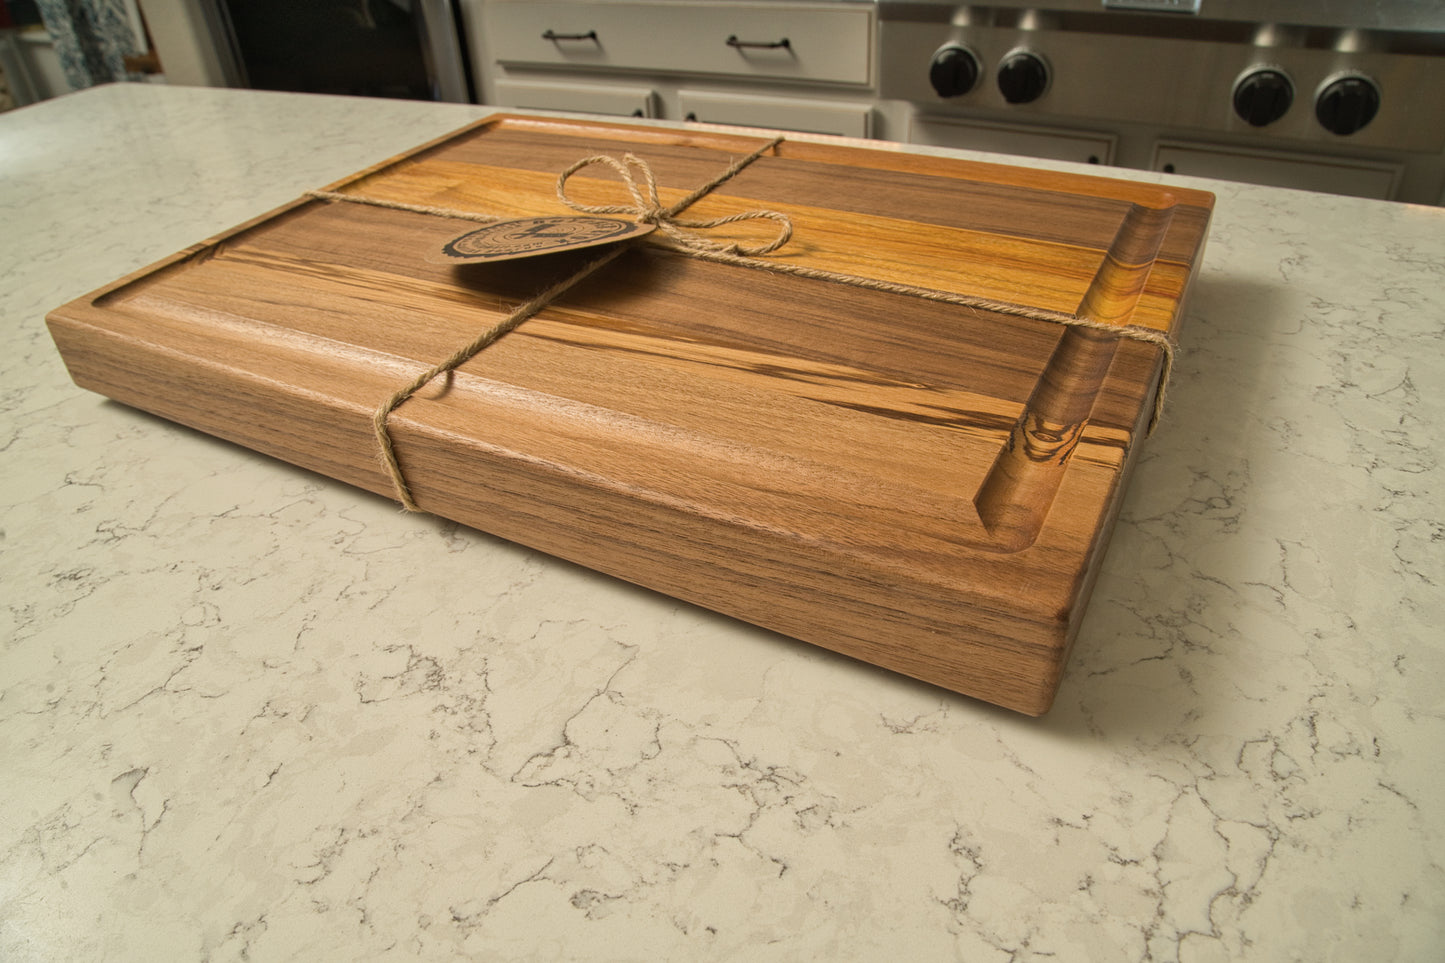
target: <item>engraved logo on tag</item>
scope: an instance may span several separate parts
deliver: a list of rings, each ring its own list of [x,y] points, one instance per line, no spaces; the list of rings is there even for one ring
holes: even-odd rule
[[[617,218],[582,216],[549,216],[516,219],[494,223],[456,238],[444,245],[443,252],[449,261],[495,261],[538,255],[562,250],[602,245],[649,233],[655,226]]]

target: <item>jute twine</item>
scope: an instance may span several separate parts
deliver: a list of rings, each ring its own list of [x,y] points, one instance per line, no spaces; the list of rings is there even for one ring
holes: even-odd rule
[[[764,258],[790,241],[793,230],[791,219],[784,213],[762,208],[713,219],[691,220],[677,216],[785,140],[778,137],[730,165],[727,169],[671,206],[662,206],[653,171],[645,161],[629,153],[620,161],[604,154],[582,158],[560,173],[556,186],[557,199],[570,209],[587,214],[624,214],[658,229],[640,240],[704,260],[918,298],[1071,327],[1086,328],[1159,346],[1164,363],[1147,432],[1152,433],[1163,411],[1166,387],[1174,362],[1174,344],[1165,333],[1144,326],[1111,324],[1080,315],[803,266]],[[380,453],[400,504],[408,511],[419,511],[397,457],[388,422],[392,412],[433,379],[450,372],[547,307],[560,296],[620,256],[630,245],[623,242],[521,305],[445,359],[420,374],[381,403],[373,415],[373,427]],[[619,175],[634,203],[596,206],[575,202],[566,194],[567,179],[592,164],[607,166]],[[413,204],[340,192],[312,190],[309,197],[483,223],[502,221],[504,217],[435,206]],[[770,242],[754,245],[715,241],[696,232],[759,218],[777,222],[779,231]]]

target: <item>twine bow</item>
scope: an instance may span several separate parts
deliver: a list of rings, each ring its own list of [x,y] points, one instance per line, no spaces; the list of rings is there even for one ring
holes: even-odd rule
[[[630,153],[624,154],[621,161],[606,155],[594,155],[578,160],[560,173],[556,187],[557,198],[566,206],[581,213],[629,215],[641,223],[655,224],[671,243],[667,245],[686,252],[754,257],[774,252],[790,241],[793,229],[788,215],[773,210],[757,209],[705,220],[679,218],[679,214],[778,143],[779,138],[753,154],[735,163],[720,175],[692,192],[677,203],[664,207],[660,199],[655,176],[647,162]],[[635,202],[630,205],[589,205],[578,203],[567,196],[566,185],[570,177],[591,165],[604,165],[617,172]],[[716,241],[696,232],[736,222],[766,219],[778,223],[778,233],[769,243],[755,245]]]

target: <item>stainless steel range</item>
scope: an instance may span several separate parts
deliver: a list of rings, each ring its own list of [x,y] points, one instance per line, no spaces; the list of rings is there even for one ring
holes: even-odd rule
[[[897,139],[1176,172],[1432,204],[1445,203],[1445,3],[1434,0],[1044,0],[1044,5],[1008,0],[966,6],[940,0],[879,0],[881,96],[890,134]]]

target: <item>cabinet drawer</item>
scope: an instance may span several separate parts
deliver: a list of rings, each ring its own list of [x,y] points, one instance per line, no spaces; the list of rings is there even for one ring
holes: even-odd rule
[[[872,73],[872,7],[860,4],[793,4],[768,2],[709,4],[626,2],[611,3],[505,1],[486,4],[486,30],[497,61],[501,64],[705,74],[867,85]],[[751,46],[786,42],[786,46]]]
[[[494,81],[495,101],[501,106],[605,114],[618,116],[655,117],[657,98],[654,90],[643,86],[564,83],[541,81],[518,81],[504,78]]]
[[[1083,131],[1061,130],[914,117],[910,126],[909,142],[928,145],[1096,164],[1112,163],[1116,138],[1111,134]]]
[[[1152,167],[1157,170],[1195,176],[1385,200],[1394,197],[1403,168],[1397,164],[1190,143],[1161,141],[1156,144]]]
[[[703,122],[840,135],[861,138],[871,137],[872,105],[867,103],[843,103],[802,98],[744,95],[731,93],[683,90],[679,92],[679,107],[685,119]]]

